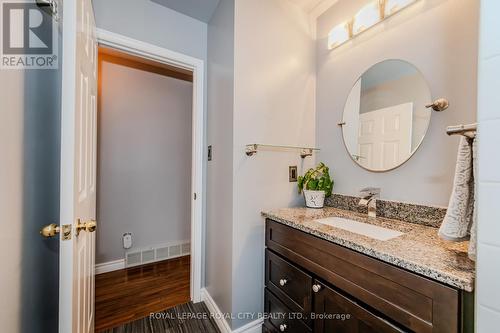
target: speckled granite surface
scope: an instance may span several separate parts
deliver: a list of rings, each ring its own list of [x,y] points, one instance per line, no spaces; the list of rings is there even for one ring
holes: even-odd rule
[[[415,223],[439,228],[445,216],[447,208],[441,207],[437,207],[413,204],[377,199],[377,216],[413,223]],[[333,193],[330,197],[325,199],[325,206],[362,213],[367,213],[367,207],[362,207],[358,205],[360,198],[358,197]]]
[[[288,208],[264,212],[261,214],[265,217],[311,234],[394,265],[430,278],[451,286],[467,291],[473,291],[475,273],[474,262],[469,259],[467,254],[468,242],[455,243],[443,241],[438,237],[436,228],[422,225],[384,218],[369,218],[364,214],[328,207],[321,209],[295,208]],[[385,241],[381,241],[316,222],[315,220],[334,216],[342,217],[399,231],[404,233],[404,235]]]

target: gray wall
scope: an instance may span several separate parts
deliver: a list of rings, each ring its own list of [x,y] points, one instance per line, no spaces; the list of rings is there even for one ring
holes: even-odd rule
[[[219,307],[224,312],[230,312],[232,307],[232,247],[233,181],[232,177],[233,169],[233,156],[234,66],[234,0],[221,0],[208,26],[208,60],[207,64],[208,74],[208,144],[213,146],[213,157],[207,168],[207,211],[206,234],[206,278],[205,282],[206,288]]]
[[[244,154],[245,145],[254,142],[262,143],[315,146],[315,67],[314,44],[310,31],[309,17],[288,0],[238,0],[235,9],[235,68],[233,137],[233,283],[232,287],[233,313],[257,313],[263,311],[264,263],[264,221],[260,214],[262,210],[303,204],[303,198],[298,195],[296,184],[288,182],[288,167],[294,165],[299,166],[299,173],[312,164],[312,158],[302,160],[297,152],[271,151],[260,151],[250,158]],[[234,319],[233,329],[258,318]]]
[[[61,70],[0,70],[0,150],[2,154],[0,161],[0,222],[3,230],[0,234],[0,259],[2,263],[0,275],[0,293],[2,300],[0,307],[0,322],[2,326],[2,332],[22,332],[28,333],[57,332],[58,319],[59,255],[59,239],[44,240],[39,234],[39,229],[46,224],[57,223],[59,219],[59,170],[60,148],[60,108]]]
[[[198,20],[172,10],[155,2],[148,0],[93,0],[93,3],[97,27],[103,29],[111,31],[122,35],[166,48],[178,52],[202,59],[206,60],[207,40],[207,24]]]
[[[302,160],[297,152],[261,151],[251,158],[244,154],[245,145],[254,142],[313,146],[315,122],[314,113],[315,90],[314,44],[310,33],[308,16],[287,0],[222,0],[209,26],[209,144],[213,144],[213,161],[209,162],[208,175],[206,281],[207,289],[223,312],[258,314],[263,311],[264,249],[264,222],[260,214],[262,210],[278,207],[300,205],[303,199],[297,194],[296,183],[288,183],[288,165],[297,165],[301,171],[312,164],[312,159]],[[230,324],[235,329],[258,318],[249,316],[245,318],[234,318]]]
[[[421,1],[366,32],[354,40],[332,51],[327,50],[327,36],[330,29],[352,15],[365,4],[364,0],[340,1],[322,15],[317,22],[317,93],[316,97],[317,115],[317,145],[322,149],[317,158],[330,165],[336,182],[334,192],[357,195],[360,189],[367,186],[382,187],[382,197],[387,199],[438,205],[447,205],[452,185],[459,137],[448,137],[444,132],[448,125],[474,122],[476,117],[476,94],[478,19],[478,0],[435,0]],[[420,148],[408,162],[396,170],[386,173],[371,173],[357,166],[349,157],[343,145],[341,130],[336,124],[342,117],[343,106],[353,84],[362,73],[372,65],[386,59],[402,59],[414,64],[428,81],[433,98],[447,97],[452,105],[446,112],[432,114],[429,131]]]
[[[189,82],[126,66],[104,58],[100,63],[100,80],[98,160],[98,187],[97,216],[100,223],[97,235],[96,264],[124,258],[124,250],[122,244],[122,235],[127,232],[132,232],[134,243],[133,249],[175,241],[185,241],[190,239],[191,207],[192,94],[193,84]]]

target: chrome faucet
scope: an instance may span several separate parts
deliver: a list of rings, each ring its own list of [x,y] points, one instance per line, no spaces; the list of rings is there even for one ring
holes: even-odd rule
[[[368,209],[368,217],[376,217],[376,199],[380,197],[380,188],[365,188],[360,191],[361,199],[358,205],[361,206],[366,206]]]

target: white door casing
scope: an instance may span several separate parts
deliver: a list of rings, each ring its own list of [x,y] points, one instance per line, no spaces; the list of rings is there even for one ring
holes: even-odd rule
[[[412,148],[412,143],[413,103],[406,103],[360,114],[360,121],[358,143],[358,155],[360,156],[359,163],[366,168],[372,170],[385,170],[394,168],[406,160],[411,156]]]
[[[191,295],[191,300],[196,303],[201,301],[202,277],[203,233],[203,204],[205,200],[205,193],[203,172],[205,164],[204,147],[206,142],[204,121],[205,117],[204,96],[205,71],[203,60],[134,39],[102,29],[97,29],[97,36],[99,44],[125,52],[139,57],[156,61],[193,72],[193,105],[192,128],[193,141],[192,156],[192,190],[193,194],[191,203],[191,277],[190,281]]]
[[[91,0],[73,0],[64,2],[63,16],[62,99],[61,138],[61,174],[60,225],[73,225],[71,240],[61,240],[60,249],[59,333],[94,333],[94,274],[95,252],[95,233],[83,231],[77,236],[75,225],[78,219],[84,222],[96,219],[96,194],[97,100],[97,46],[95,32],[95,24]]]

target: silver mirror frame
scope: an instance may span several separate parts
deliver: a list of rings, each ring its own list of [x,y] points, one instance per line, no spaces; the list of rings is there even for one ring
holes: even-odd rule
[[[375,173],[383,173],[392,171],[402,166],[410,160],[416,153],[420,148],[423,142],[429,131],[429,129],[432,119],[432,112],[430,112],[430,116],[424,133],[418,144],[409,156],[403,161],[394,167],[382,170],[370,169],[366,167],[361,164],[354,158],[349,149],[345,140],[344,129],[345,122],[344,121],[344,115],[349,96],[356,83],[361,79],[364,74],[372,68],[384,62],[389,61],[398,61],[406,63],[414,68],[420,75],[422,79],[426,84],[429,90],[430,96],[429,105],[430,107],[433,102],[432,92],[429,84],[422,72],[414,65],[406,60],[389,58],[391,59],[385,59],[374,64],[364,70],[357,78],[352,85],[345,99],[344,106],[342,112],[342,121],[337,124],[341,127],[342,137],[342,141],[345,149],[348,155],[355,165],[367,171]]]

